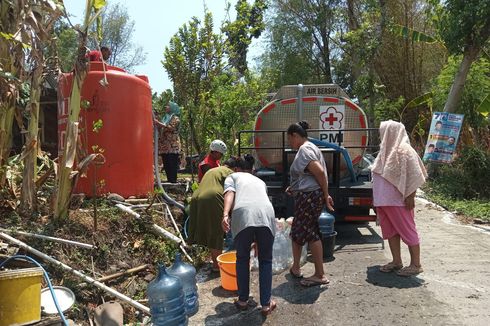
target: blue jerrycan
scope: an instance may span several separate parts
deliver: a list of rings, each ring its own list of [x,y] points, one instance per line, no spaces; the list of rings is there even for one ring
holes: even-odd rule
[[[324,207],[321,213],[319,218],[319,222],[320,232],[324,235],[329,235],[333,233],[334,231],[334,227],[335,217],[327,211],[328,210]]]

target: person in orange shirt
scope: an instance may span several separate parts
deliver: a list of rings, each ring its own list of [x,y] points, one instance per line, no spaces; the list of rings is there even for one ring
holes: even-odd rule
[[[212,141],[210,145],[210,151],[205,157],[198,165],[198,182],[200,183],[204,175],[209,169],[214,168],[220,166],[220,160],[226,152],[227,148],[226,144],[222,141],[217,139]]]

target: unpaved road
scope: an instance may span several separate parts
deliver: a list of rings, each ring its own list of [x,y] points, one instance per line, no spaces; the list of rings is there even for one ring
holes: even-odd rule
[[[256,308],[239,313],[232,304],[235,294],[224,290],[220,286],[220,279],[207,277],[199,283],[200,311],[190,319],[189,325],[369,325],[490,325],[490,228],[480,228],[460,224],[446,212],[418,198],[416,209],[417,225],[421,236],[422,262],[425,272],[416,277],[402,278],[392,274],[385,274],[378,271],[379,265],[387,262],[391,258],[388,247],[382,248],[381,231],[374,223],[335,225],[338,232],[335,260],[324,263],[331,282],[328,287],[304,288],[286,272],[273,276],[273,295],[279,306],[272,315],[264,320]],[[258,273],[252,272],[251,296],[258,302]],[[307,276],[314,270],[311,262],[302,267]],[[409,262],[408,252],[405,245],[402,250],[405,264]]]

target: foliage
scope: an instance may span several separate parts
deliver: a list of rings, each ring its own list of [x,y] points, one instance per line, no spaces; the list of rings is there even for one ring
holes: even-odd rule
[[[452,54],[461,54],[469,47],[482,47],[486,42],[490,35],[490,2],[487,0],[447,0],[443,2],[443,6],[439,13],[439,29],[447,47]]]
[[[459,214],[461,214],[468,217],[481,219],[490,222],[490,202],[487,200],[465,200],[449,198],[445,193],[441,192],[440,193],[434,190],[430,190],[430,187],[434,184],[431,181],[427,186],[427,195],[430,200],[447,209],[451,211],[455,211]]]
[[[451,165],[438,166],[436,175],[425,187],[427,194],[431,200],[449,209],[470,217],[486,219],[490,221],[490,184],[487,179],[490,174],[490,153],[488,149],[483,149],[476,147],[464,147],[459,156]]]
[[[60,67],[63,72],[68,72],[72,70],[75,61],[78,48],[78,39],[77,32],[72,28],[68,24],[62,20],[59,20],[55,25],[54,31],[56,36],[56,50],[57,50]]]
[[[274,88],[278,89],[281,85],[304,83],[332,83],[331,61],[334,47],[331,40],[338,24],[336,17],[339,12],[339,5],[341,1],[336,0],[320,1],[307,0],[307,1],[294,0],[288,1],[276,0],[271,2],[272,13],[268,20],[267,32],[268,46],[262,60],[263,72],[268,78],[272,78]]]
[[[229,63],[243,76],[247,70],[247,54],[248,48],[253,38],[259,38],[265,27],[263,16],[264,11],[267,7],[265,0],[255,0],[253,5],[248,4],[247,0],[238,0],[235,7],[236,11],[236,21],[228,21],[223,24],[222,30],[226,36],[226,51],[228,55]]]
[[[89,46],[93,49],[98,49],[99,45],[104,46],[110,47],[111,55],[108,60],[108,64],[120,67],[130,72],[135,67],[145,63],[146,59],[146,55],[142,47],[137,45],[133,41],[133,37],[135,29],[135,22],[130,17],[127,8],[119,3],[109,4],[102,12],[100,16],[102,21],[101,28],[101,40],[99,44],[96,37],[96,26],[91,27],[92,36],[89,40]]]
[[[182,120],[189,124],[190,129],[188,134],[184,138],[190,139],[195,149],[199,152],[203,152],[205,139],[199,136],[199,132],[204,129],[203,122],[207,120],[209,112],[213,110],[208,104],[214,78],[223,73],[223,48],[221,35],[213,33],[213,21],[212,14],[207,11],[203,23],[195,17],[188,23],[183,25],[171,40],[169,46],[165,48],[163,65],[173,83],[175,99],[183,109]]]
[[[387,98],[377,101],[374,108],[376,125],[379,125],[381,121],[391,120],[390,119],[398,121],[400,118],[400,114],[404,106],[405,99],[401,96],[394,100],[387,99]]]
[[[488,125],[488,120],[482,118],[481,113],[476,110],[490,92],[490,61],[483,57],[472,65],[467,78],[462,96],[461,103],[458,107],[457,113],[465,114],[465,121],[469,123],[472,128],[479,128]],[[432,91],[434,95],[433,100],[433,107],[435,111],[442,111],[448,95],[449,91],[452,86],[454,77],[462,59],[462,55],[449,57],[448,62],[436,79]]]
[[[490,174],[490,151],[474,147],[465,147],[452,165],[445,165],[441,166],[436,177],[432,183],[432,189],[437,192],[446,194],[448,197],[456,199],[490,199],[490,183],[487,181]]]

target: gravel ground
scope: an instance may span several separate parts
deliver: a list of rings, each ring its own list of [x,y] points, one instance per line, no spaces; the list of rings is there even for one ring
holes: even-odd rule
[[[374,224],[340,224],[335,226],[338,233],[334,259],[324,264],[331,282],[328,287],[304,288],[286,272],[273,276],[273,295],[279,307],[265,320],[257,309],[250,309],[244,312],[238,312],[232,302],[237,294],[221,289],[219,276],[211,276],[205,271],[200,271],[199,293],[200,297],[200,311],[190,319],[189,325],[375,325],[490,325],[490,228],[460,224],[452,215],[418,197],[416,209],[416,219],[421,238],[422,262],[425,272],[416,277],[402,278],[393,273],[387,274],[378,271],[378,267],[391,259],[387,243],[384,248],[380,228]],[[258,273],[252,272],[251,296],[258,302]],[[308,275],[313,272],[313,264],[309,261],[303,268],[303,274]],[[403,245],[402,250],[405,264],[409,263],[408,249]]]

